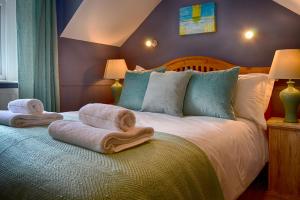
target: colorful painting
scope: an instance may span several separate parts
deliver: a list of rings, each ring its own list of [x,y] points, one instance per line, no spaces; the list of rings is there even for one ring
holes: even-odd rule
[[[201,33],[215,32],[216,30],[216,25],[215,8],[215,4],[214,2],[210,2],[208,3],[198,4],[186,7],[184,7],[180,8],[179,13],[179,18],[180,22],[179,27],[179,34],[181,35],[185,35]]]

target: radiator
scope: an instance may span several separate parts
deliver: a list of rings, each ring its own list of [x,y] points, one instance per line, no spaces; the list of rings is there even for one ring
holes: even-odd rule
[[[14,100],[18,98],[18,89],[16,88],[0,88],[0,110],[7,110],[7,105],[9,101]]]

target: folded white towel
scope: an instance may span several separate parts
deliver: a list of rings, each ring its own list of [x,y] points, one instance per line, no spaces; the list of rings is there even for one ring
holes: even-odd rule
[[[135,126],[136,120],[135,116],[133,112],[127,109],[122,108],[117,106],[97,103],[93,104],[86,104],[88,105],[82,107],[79,111],[79,118],[83,123],[97,128],[101,128],[110,130],[115,131],[126,131],[130,129]]]
[[[104,153],[113,153],[121,151],[135,146],[143,143],[151,139],[155,131],[151,128],[133,128],[126,132],[114,132],[109,130],[97,128],[86,125],[81,122],[77,121],[59,120],[51,123],[48,129],[50,135],[55,139],[60,140],[67,143],[72,144],[83,147],[89,149],[93,151]]]
[[[0,111],[0,124],[3,125],[10,126],[18,128],[34,126],[38,126],[47,125],[54,121],[63,119],[63,117],[61,114],[49,112],[43,112],[42,114],[36,115],[13,113],[9,111]]]
[[[31,114],[41,114],[44,112],[44,108],[43,104],[40,100],[36,99],[18,99],[8,103],[8,110],[14,113]]]

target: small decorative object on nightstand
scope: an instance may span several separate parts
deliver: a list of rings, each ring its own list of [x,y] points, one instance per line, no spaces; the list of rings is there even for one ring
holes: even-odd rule
[[[122,89],[122,85],[119,81],[119,79],[123,79],[127,70],[127,68],[126,63],[124,59],[109,59],[111,60],[107,60],[107,62],[104,74],[104,78],[107,79],[114,79],[115,81],[115,83],[111,86],[114,99],[114,104],[117,104],[119,100],[121,93]]]
[[[283,50],[277,50],[274,57],[270,71],[269,76],[270,78],[279,79],[288,79],[288,87],[280,92],[280,98],[283,103],[285,111],[285,117],[284,121],[287,122],[293,123],[297,122],[297,109],[300,102],[300,91],[293,86],[295,82],[290,79],[300,79],[300,49],[287,49]]]
[[[269,193],[276,196],[282,197],[293,200],[300,199],[300,123],[286,123],[283,118],[272,118],[267,121],[269,132]]]

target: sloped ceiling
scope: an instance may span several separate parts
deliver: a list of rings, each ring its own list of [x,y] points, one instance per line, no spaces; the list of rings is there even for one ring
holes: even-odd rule
[[[298,14],[299,16],[300,14],[300,0],[272,0],[275,2],[281,5],[294,12]]]
[[[149,15],[152,11],[162,0],[84,0],[60,36],[62,37],[109,45],[120,47]]]

